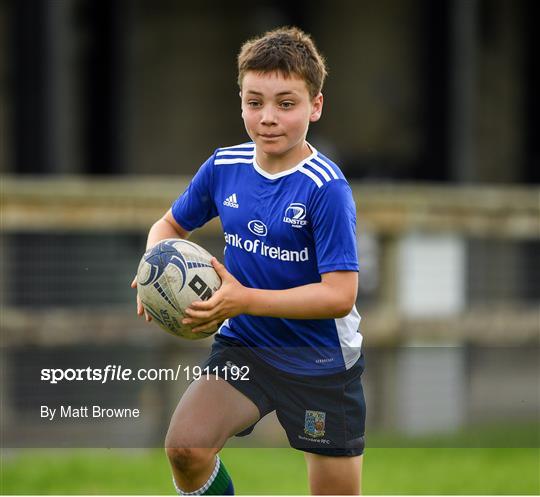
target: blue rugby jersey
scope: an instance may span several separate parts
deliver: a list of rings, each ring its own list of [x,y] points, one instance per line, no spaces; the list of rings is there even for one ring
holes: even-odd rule
[[[186,230],[192,231],[216,216],[220,217],[226,242],[224,263],[228,271],[247,287],[280,290],[321,281],[321,273],[339,270],[358,271],[356,244],[356,210],[350,187],[339,168],[331,161],[312,147],[312,154],[291,169],[275,174],[266,173],[256,162],[254,143],[217,149],[201,167],[186,190],[172,205],[174,219]],[[287,319],[242,315],[226,320],[219,330],[220,335],[233,338],[249,347],[271,365],[290,373],[316,375],[332,374],[349,368],[359,359],[362,337],[358,329],[360,317],[355,307],[348,316],[338,319]]]

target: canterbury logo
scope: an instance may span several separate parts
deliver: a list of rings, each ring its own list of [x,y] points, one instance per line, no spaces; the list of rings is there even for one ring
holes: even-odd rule
[[[223,205],[226,206],[233,208],[239,208],[239,205],[237,201],[237,197],[236,192],[228,197],[223,201]]]

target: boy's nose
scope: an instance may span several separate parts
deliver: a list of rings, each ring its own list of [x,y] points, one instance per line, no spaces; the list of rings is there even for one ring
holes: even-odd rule
[[[274,110],[269,107],[267,107],[262,110],[261,117],[261,124],[269,125],[277,123],[276,122],[276,116]]]

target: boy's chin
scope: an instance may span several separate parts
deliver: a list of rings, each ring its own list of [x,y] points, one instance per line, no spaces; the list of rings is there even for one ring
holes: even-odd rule
[[[257,149],[258,150],[267,154],[274,155],[281,155],[287,151],[286,147],[281,143],[263,141],[256,143]]]

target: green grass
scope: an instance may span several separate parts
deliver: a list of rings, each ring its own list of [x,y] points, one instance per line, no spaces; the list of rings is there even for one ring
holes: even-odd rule
[[[397,432],[381,431],[370,431],[368,435],[369,447],[388,448],[511,448],[540,447],[540,424],[535,422],[510,423],[503,424],[499,423],[471,425],[455,431],[430,435],[405,435]]]
[[[408,449],[370,448],[365,452],[363,493],[373,494],[540,494],[540,454],[537,448],[488,448],[478,449],[418,448]],[[67,450],[25,450],[4,452],[2,456],[1,481],[1,494],[173,494],[168,464],[162,450]],[[308,493],[303,453],[290,449],[224,449],[222,456],[234,480],[237,494],[293,494],[304,495]]]
[[[538,448],[505,448],[432,449],[372,449],[364,462],[364,493],[369,494],[502,494],[529,494],[536,495],[540,493],[540,456]]]

